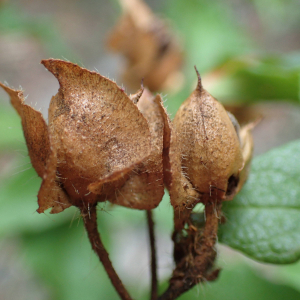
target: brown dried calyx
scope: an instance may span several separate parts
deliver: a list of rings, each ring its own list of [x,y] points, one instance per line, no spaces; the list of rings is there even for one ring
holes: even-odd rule
[[[250,127],[240,129],[238,123],[232,115],[227,113],[223,106],[202,87],[201,79],[197,69],[198,84],[195,90],[185,102],[181,105],[174,119],[173,124],[178,142],[176,146],[171,147],[170,154],[169,190],[172,204],[175,209],[175,218],[181,216],[181,227],[188,217],[192,209],[197,203],[201,202],[205,204],[223,200],[231,200],[240,189],[247,176],[247,170],[251,159],[252,151],[252,144]],[[181,186],[177,183],[181,182]]]
[[[151,151],[149,157],[140,163],[136,165],[134,169],[129,173],[129,177],[123,186],[116,190],[115,194],[110,198],[110,202],[128,207],[131,207],[139,209],[153,209],[159,204],[164,194],[163,167],[163,146],[164,118],[161,110],[162,104],[162,100],[160,94],[155,97],[146,89],[138,101],[137,106],[149,124],[151,139]],[[136,100],[136,94],[130,97]]]
[[[108,45],[110,49],[122,53],[125,57],[127,61],[127,65],[123,75],[126,85],[134,89],[138,88],[141,78],[144,78],[145,85],[152,91],[156,91],[178,86],[183,77],[180,71],[183,59],[182,51],[177,40],[170,31],[164,21],[155,16],[147,5],[140,0],[119,0],[123,10],[123,14],[115,28],[109,36]]]
[[[38,174],[43,180],[38,196],[39,207],[38,212],[44,212],[47,208],[52,208],[51,213],[58,213],[71,205],[88,207],[99,201],[110,200],[115,203],[129,207],[141,209],[151,209],[157,206],[163,196],[162,174],[163,120],[159,110],[159,95],[155,98],[147,93],[141,97],[143,89],[130,98],[116,83],[95,72],[89,71],[71,63],[59,60],[50,59],[41,61],[47,69],[58,79],[60,86],[59,93],[52,98],[49,109],[49,124],[47,125],[40,112],[25,104],[22,92],[14,90],[0,84],[10,96],[12,104],[20,115],[31,161]],[[139,110],[136,104],[140,97]],[[153,188],[152,193],[147,194]]]

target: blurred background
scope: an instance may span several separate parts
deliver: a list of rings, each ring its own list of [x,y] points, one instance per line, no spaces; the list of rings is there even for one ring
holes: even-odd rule
[[[193,67],[195,64],[202,75],[204,87],[236,114],[241,123],[261,117],[263,121],[254,129],[255,155],[300,137],[300,89],[300,0],[217,0],[213,1],[197,0],[179,0],[151,1],[147,3],[157,15],[167,19],[169,25],[177,35],[184,50],[183,83],[180,91],[162,91],[169,112],[173,117],[182,102],[187,98],[197,84]],[[79,213],[71,207],[59,215],[37,214],[36,196],[41,182],[30,164],[19,118],[9,103],[7,95],[1,89],[0,94],[0,300],[47,299],[69,300],[84,299],[118,299],[107,277],[88,243]],[[122,56],[108,51],[106,44],[108,35],[120,16],[121,10],[118,1],[74,0],[0,0],[0,80],[15,88],[22,87],[27,102],[47,116],[47,109],[51,98],[58,90],[58,82],[40,63],[40,59],[51,58],[67,59],[91,70],[97,70],[103,75],[116,80],[119,85],[123,84],[121,74],[125,62]],[[257,263],[219,244],[218,265],[224,268],[218,281],[198,286],[178,299],[300,299],[300,264],[277,266]],[[135,299],[147,299],[150,279],[148,241],[145,217],[143,212],[103,204],[99,206],[99,229],[108,248],[114,265]],[[172,271],[172,244],[170,238],[172,230],[172,211],[167,194],[155,213],[159,260],[159,275],[163,290]]]

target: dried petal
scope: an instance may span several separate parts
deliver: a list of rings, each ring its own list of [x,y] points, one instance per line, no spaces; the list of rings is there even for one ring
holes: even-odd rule
[[[43,181],[40,189],[38,195],[38,200],[39,208],[37,211],[38,213],[42,213],[49,208],[53,208],[49,213],[58,213],[71,206],[70,199],[61,187],[59,181],[57,177],[57,161],[56,148],[51,146],[50,150],[50,154],[47,163],[46,169],[43,177]]]
[[[24,102],[23,91],[11,89],[1,83],[0,82],[0,86],[9,94],[12,104],[20,116],[22,121],[22,125],[25,138],[31,162],[34,168],[40,177],[43,177],[45,170],[46,163],[49,155],[50,147],[47,124],[43,118],[42,114],[31,107]]]
[[[161,98],[158,94],[155,98],[146,90],[143,94],[138,103],[138,107],[148,122],[151,135],[151,152],[149,157],[141,163],[130,173],[129,178],[121,188],[117,189],[114,195],[108,199],[112,202],[123,206],[149,210],[155,208],[160,202],[164,194],[163,171],[163,160],[162,156],[163,148],[163,143],[164,121],[160,109]]]
[[[49,208],[52,207],[51,213],[57,213],[70,206],[67,196],[58,184],[56,176],[56,154],[52,151],[48,134],[48,127],[41,113],[37,111],[25,103],[22,91],[13,90],[0,83],[0,85],[10,96],[12,104],[22,119],[22,126],[31,162],[34,168],[38,174],[43,180],[38,196],[39,209],[37,210],[40,214]]]
[[[58,79],[60,86],[58,94],[52,98],[49,110],[49,126],[51,138],[56,149],[58,165],[57,169],[60,176],[60,180],[71,199],[73,204],[82,206],[82,202],[97,202],[99,197],[92,192],[101,191],[108,178],[113,181],[119,180],[120,174],[127,173],[150,154],[150,134],[147,122],[136,106],[117,84],[95,72],[89,71],[71,63],[59,60],[50,59],[41,61],[49,71]]]
[[[202,195],[202,202],[226,199],[226,195],[231,195],[238,182],[239,174],[244,164],[238,136],[236,131],[224,107],[205,90],[203,88],[201,84],[201,79],[198,73],[198,85],[196,89],[186,101],[182,104],[175,117],[174,122],[174,126],[178,135],[182,155],[181,164],[184,172],[194,188]]]
[[[247,179],[249,173],[253,152],[253,143],[252,132],[253,128],[257,125],[257,121],[248,124],[244,126],[239,130],[239,134],[241,142],[241,146],[244,164],[243,168],[240,172],[239,175],[239,179],[237,185],[234,190],[231,194],[226,196],[226,200],[232,200],[236,194],[240,191],[244,184]]]
[[[164,182],[169,192],[171,203],[174,209],[174,222],[175,230],[178,231],[182,229],[192,210],[195,205],[200,202],[201,194],[195,190],[182,170],[181,163],[181,159],[182,155],[178,146],[178,137],[161,100],[160,105],[160,109],[164,119],[163,157],[164,173]]]
[[[145,3],[139,0],[120,0],[123,10],[123,15],[114,30],[111,34],[108,43],[110,48],[115,51],[121,52],[127,59],[127,65],[123,77],[127,85],[133,89],[137,89],[142,78],[144,78],[146,86],[152,91],[160,90],[170,85],[170,81],[179,77],[178,74],[181,67],[183,58],[182,51],[177,41],[166,26],[165,22],[156,17]]]

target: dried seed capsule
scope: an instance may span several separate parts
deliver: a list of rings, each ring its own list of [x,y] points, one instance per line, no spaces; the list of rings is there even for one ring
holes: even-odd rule
[[[244,165],[241,147],[238,135],[234,125],[224,107],[202,87],[201,79],[197,69],[198,83],[196,90],[190,96],[181,106],[176,115],[174,121],[174,128],[178,135],[181,155],[181,162],[182,172],[191,184],[195,190],[201,194],[201,202],[206,203],[210,201],[230,199],[234,193],[239,181],[239,174]]]
[[[51,101],[49,113],[49,130],[57,151],[58,165],[57,169],[64,187],[75,205],[79,205],[84,200],[90,202],[97,202],[97,194],[110,194],[106,189],[114,189],[125,180],[124,175],[132,170],[136,164],[140,162],[149,155],[150,143],[150,134],[147,122],[134,104],[121,88],[111,81],[95,72],[91,72],[74,64],[52,59],[41,61],[49,71],[58,79],[60,86],[59,92]]]
[[[43,180],[38,196],[39,210],[40,214],[50,207],[52,213],[60,212],[71,205],[88,207],[89,204],[104,200],[126,182],[130,173],[136,165],[147,159],[151,151],[151,138],[148,123],[133,101],[116,83],[94,72],[89,71],[69,62],[59,60],[49,59],[41,62],[58,79],[60,86],[59,93],[52,98],[49,109],[49,124],[47,125],[41,114],[29,106],[25,104],[22,93],[1,85],[11,97],[11,101],[21,118],[27,145],[32,163],[38,174]]]

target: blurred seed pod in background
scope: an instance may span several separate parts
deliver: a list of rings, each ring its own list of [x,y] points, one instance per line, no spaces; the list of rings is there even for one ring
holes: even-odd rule
[[[120,0],[123,12],[121,17],[108,39],[108,45],[109,49],[120,53],[125,57],[126,63],[125,69],[123,73],[123,79],[126,85],[135,91],[139,86],[141,79],[144,78],[144,84],[151,92],[165,90],[170,91],[175,90],[179,90],[183,83],[183,76],[181,72],[181,68],[183,60],[183,53],[178,40],[171,31],[166,21],[162,20],[153,14],[149,7],[140,0]]]

